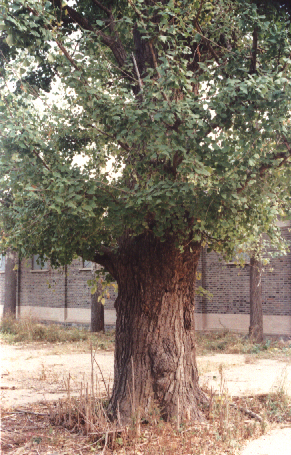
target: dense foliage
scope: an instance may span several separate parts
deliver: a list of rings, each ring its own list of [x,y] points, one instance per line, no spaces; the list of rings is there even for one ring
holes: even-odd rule
[[[208,1],[102,0],[77,0],[66,3],[59,0],[2,0],[0,11],[1,95],[0,108],[1,136],[0,159],[0,194],[3,249],[8,241],[24,255],[39,253],[49,256],[54,266],[68,262],[77,254],[100,263],[107,250],[118,251],[118,239],[125,234],[135,236],[149,231],[162,240],[173,234],[181,250],[192,242],[204,242],[218,251],[230,254],[235,245],[254,240],[265,231],[275,243],[279,235],[276,226],[277,215],[284,215],[290,183],[291,136],[290,131],[291,94],[290,77],[291,52],[289,2],[269,2],[217,0]]]

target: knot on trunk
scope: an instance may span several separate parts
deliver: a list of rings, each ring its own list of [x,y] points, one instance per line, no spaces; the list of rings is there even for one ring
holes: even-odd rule
[[[154,340],[149,349],[149,356],[151,360],[151,369],[153,376],[158,380],[168,378],[170,374],[176,371],[178,351],[177,353],[177,347],[173,341],[168,338],[163,338],[160,340]]]

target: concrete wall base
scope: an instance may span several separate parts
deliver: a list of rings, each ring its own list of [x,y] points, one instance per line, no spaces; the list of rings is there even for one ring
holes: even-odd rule
[[[210,313],[206,314],[196,313],[195,316],[196,329],[201,331],[206,330],[220,330],[225,329],[238,332],[239,333],[248,333],[249,329],[250,317],[248,314],[212,314]],[[291,316],[265,315],[263,317],[264,333],[270,335],[291,335]]]
[[[22,306],[20,313],[18,310],[18,317],[29,317],[41,320],[55,322],[79,323],[90,324],[90,309],[78,308],[65,308],[44,307]],[[196,313],[195,318],[196,329],[201,331],[206,330],[220,330],[224,329],[241,333],[248,333],[250,318],[248,314],[220,314],[210,313],[206,314]],[[264,329],[264,333],[270,335],[287,335],[291,336],[291,316],[264,315],[263,319]],[[105,308],[105,325],[115,325],[116,321],[116,310],[110,310]],[[0,313],[2,316],[3,310],[3,305],[0,305]]]
[[[63,309],[65,308],[46,307],[26,306],[22,306],[20,310],[17,314],[18,318],[28,317],[33,318],[44,321],[52,322],[90,324],[91,310],[82,308],[71,308]],[[115,325],[116,321],[116,314],[115,310],[105,310],[104,315],[105,325]],[[3,306],[0,306],[0,314],[3,315]]]

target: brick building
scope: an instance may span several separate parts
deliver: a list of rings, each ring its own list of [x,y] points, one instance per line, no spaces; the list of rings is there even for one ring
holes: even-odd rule
[[[250,268],[247,262],[243,268],[239,268],[233,263],[227,263],[220,261],[218,256],[213,252],[208,254],[202,254],[200,269],[203,273],[199,283],[214,295],[211,300],[197,296],[195,309],[196,317],[196,328],[201,330],[225,328],[245,333],[248,332],[249,324],[250,289]],[[264,333],[269,334],[291,335],[291,251],[285,256],[273,258],[264,269],[262,280]],[[289,242],[291,241],[290,222],[281,223],[282,234]]]
[[[51,269],[48,263],[40,265],[36,257],[23,260],[18,270],[17,291],[17,313],[19,317],[30,315],[42,320],[72,323],[90,323],[90,303],[91,295],[87,281],[92,278],[93,267],[91,263],[77,259],[71,264],[65,268],[55,270]],[[248,262],[242,269],[238,267],[233,263],[226,263],[219,258],[217,254],[203,251],[200,262],[199,269],[201,279],[196,283],[214,296],[210,299],[197,295],[195,312],[196,316],[196,328],[200,330],[225,328],[247,333],[249,325],[250,273]],[[269,334],[291,335],[291,254],[289,251],[288,255],[272,259],[270,263],[264,270],[262,283],[263,293],[264,333]],[[105,324],[110,325],[115,323],[114,301],[116,296],[113,288],[109,288],[110,298],[106,298],[105,309]],[[0,309],[4,302],[4,288],[5,268],[4,259],[0,263]],[[281,223],[282,233],[285,238],[291,242],[290,223]]]
[[[48,321],[72,323],[82,323],[86,324],[90,323],[90,315],[91,295],[90,288],[87,283],[94,275],[94,264],[84,261],[80,258],[76,259],[69,265],[65,267],[57,269],[52,269],[47,261],[43,264],[38,263],[38,256],[23,260],[18,268],[17,287],[17,317],[30,316],[44,321]],[[109,287],[108,290],[110,297],[106,297],[105,310],[105,324],[110,325],[115,325],[115,317],[114,302],[116,297],[113,287]],[[5,261],[2,260],[2,266],[0,270],[0,310],[2,315],[2,309],[4,305],[4,297]]]

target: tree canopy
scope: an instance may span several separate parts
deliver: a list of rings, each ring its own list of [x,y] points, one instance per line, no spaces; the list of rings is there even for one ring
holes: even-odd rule
[[[173,234],[181,251],[190,242],[204,242],[218,251],[230,254],[234,245],[267,232],[273,240],[278,236],[275,220],[284,210],[291,152],[290,119],[290,27],[289,2],[274,2],[215,0],[209,1],[102,0],[50,1],[11,0],[1,3],[1,96],[0,107],[1,137],[1,211],[4,245],[7,240],[24,255],[36,252],[50,256],[53,265],[66,264],[77,254],[105,265],[106,250],[118,251],[118,239],[126,232],[133,237],[149,231],[162,240]]]

